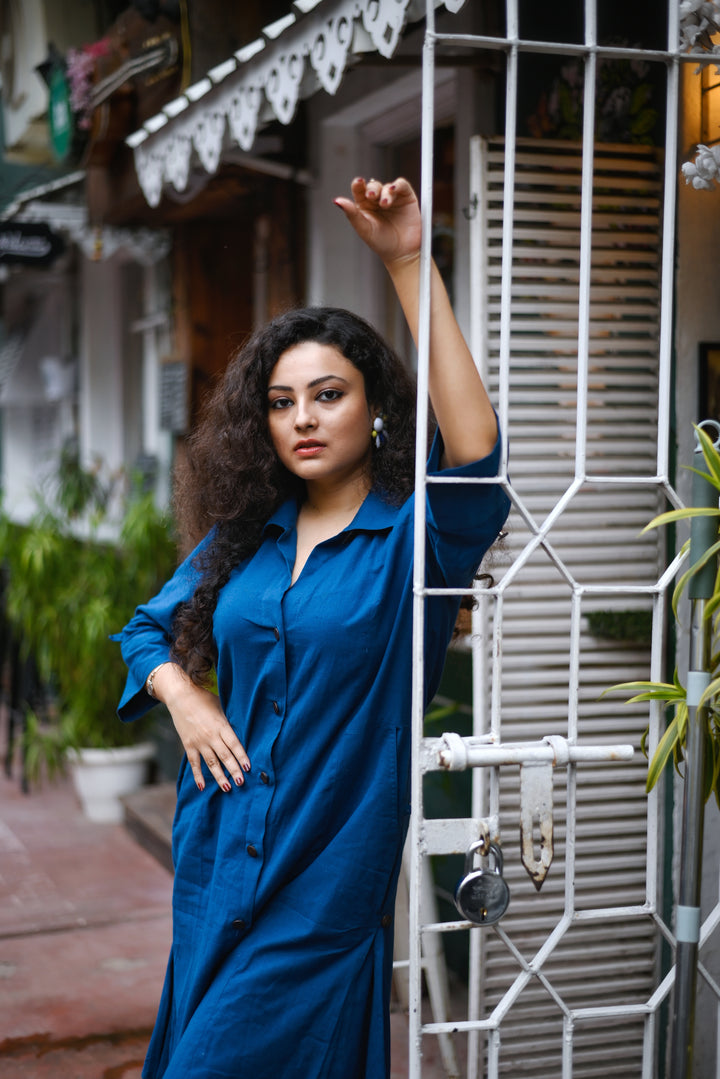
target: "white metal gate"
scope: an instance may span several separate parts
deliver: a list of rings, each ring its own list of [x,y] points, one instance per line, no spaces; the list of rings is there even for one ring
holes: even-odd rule
[[[473,346],[511,444],[511,463],[497,482],[507,483],[514,500],[507,550],[496,558],[493,587],[477,587],[471,639],[474,680],[473,738],[425,739],[422,710],[422,644],[426,597],[438,591],[424,589],[424,499],[418,499],[416,524],[413,803],[410,843],[410,1078],[421,1077],[423,1038],[454,1033],[466,1076],[653,1077],[662,1073],[673,938],[661,885],[664,864],[662,791],[644,792],[646,765],[638,749],[647,714],[600,695],[612,682],[664,676],[663,633],[666,589],[677,567],[665,570],[657,536],[637,537],[664,497],[680,503],[669,481],[668,455],[679,64],[679,2],[669,0],[668,48],[656,53],[597,45],[596,0],[584,0],[585,40],[581,45],[523,41],[518,37],[518,0],[506,0],[506,37],[439,36],[429,1],[423,63],[423,296],[428,296],[432,190],[433,80],[436,47],[451,43],[503,52],[506,58],[506,128],[504,137],[473,145]],[[480,930],[461,920],[429,922],[423,915],[421,883],[427,858],[461,851],[484,830],[501,843],[512,897],[510,911],[497,926]],[[651,60],[666,67],[667,107],[664,160],[645,148],[595,144],[595,71],[600,57]],[[581,57],[585,72],[582,144],[521,141],[516,133],[518,57],[524,50]],[[423,951],[446,932],[469,937],[469,995],[466,1015],[438,1024],[421,1015]],[[440,768],[474,768],[471,819],[440,824],[424,818],[423,776]],[[527,861],[542,859],[539,837],[552,812],[554,859],[540,893],[521,868],[521,817]],[[421,305],[418,430],[426,429],[428,307]],[[636,749],[632,763],[598,762],[628,742]],[[629,628],[644,611],[653,618],[647,644]],[[417,485],[429,483],[424,471],[425,445],[417,447]],[[701,931],[701,946],[720,918],[717,906]],[[650,753],[657,741],[662,716],[651,714]],[[700,968],[714,993],[720,995],[712,975]],[[578,747],[588,748],[590,761],[577,760]]]

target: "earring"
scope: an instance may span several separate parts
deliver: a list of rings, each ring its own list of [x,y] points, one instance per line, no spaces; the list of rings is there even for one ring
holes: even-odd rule
[[[371,433],[371,437],[374,439],[376,448],[381,448],[387,440],[387,435],[385,432],[385,425],[382,416],[378,416],[374,419]]]

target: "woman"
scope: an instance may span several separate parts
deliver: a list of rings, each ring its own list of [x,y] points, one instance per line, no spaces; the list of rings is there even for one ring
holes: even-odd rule
[[[185,480],[186,516],[206,537],[158,596],[140,608],[121,636],[129,676],[119,715],[133,720],[159,699],[167,705],[186,753],[180,772],[172,845],[175,865],[173,945],[161,1005],[144,1072],[145,1079],[378,1079],[389,1074],[389,1013],[395,891],[409,809],[414,399],[403,365],[364,321],[336,309],[312,309],[283,315],[251,338],[231,363],[192,445],[193,466]],[[451,310],[441,279],[433,267],[429,389],[438,427],[428,470],[470,477],[496,475],[499,451],[496,418]],[[428,585],[466,587],[506,517],[509,500],[498,485],[428,485]],[[403,178],[389,184],[355,179],[351,197],[335,201],[350,223],[386,266],[414,335],[418,324],[420,217],[416,194]],[[459,603],[446,596],[428,602],[426,692],[429,701],[437,686]],[[205,687],[212,669],[217,675],[218,696]]]

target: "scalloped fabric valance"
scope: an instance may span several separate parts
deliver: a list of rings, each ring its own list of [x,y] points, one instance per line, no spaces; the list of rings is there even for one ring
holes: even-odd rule
[[[247,153],[252,149],[259,127],[274,118],[287,125],[293,121],[299,99],[322,89],[331,95],[336,92],[352,55],[374,51],[387,58],[393,55],[409,13],[418,7],[417,0],[297,0],[284,18],[263,29],[262,36],[213,69],[126,140],[133,149],[138,180],[148,204],[158,206],[164,184],[169,183],[179,192],[186,190],[192,164],[197,163],[208,173],[215,173],[222,158],[224,145],[235,145]],[[449,12],[458,12],[467,0],[441,0]]]

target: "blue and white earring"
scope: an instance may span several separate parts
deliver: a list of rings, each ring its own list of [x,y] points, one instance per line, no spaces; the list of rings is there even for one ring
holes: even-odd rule
[[[380,448],[387,442],[387,435],[385,432],[385,426],[383,418],[379,415],[374,419],[371,433],[371,437],[373,438],[376,448]]]

